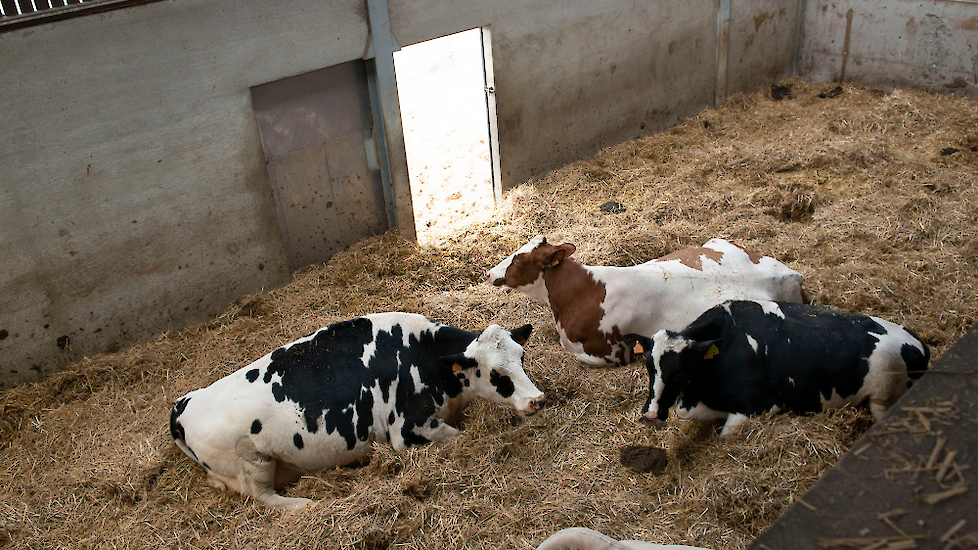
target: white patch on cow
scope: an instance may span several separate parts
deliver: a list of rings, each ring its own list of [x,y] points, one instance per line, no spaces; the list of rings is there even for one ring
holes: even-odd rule
[[[728,413],[712,409],[699,401],[693,408],[686,408],[680,404],[676,407],[677,416],[682,419],[687,419],[709,421],[727,418]]]
[[[907,372],[907,367],[902,358],[901,349],[904,344],[910,344],[924,354],[924,349],[920,341],[909,332],[904,327],[876,317],[871,318],[880,324],[887,333],[882,335],[872,334],[878,341],[868,359],[869,369],[858,395],[870,395],[870,409],[878,421],[882,416],[906,390],[912,380]]]
[[[776,302],[772,301],[761,300],[757,302],[761,307],[764,314],[772,314],[784,319],[785,316],[780,307]]]
[[[749,418],[745,415],[737,413],[729,413],[723,427],[720,432],[720,436],[727,436],[738,426]]]
[[[415,366],[412,366],[409,371],[414,385],[415,394],[419,394],[427,387],[421,380],[419,369]]]
[[[513,288],[534,300],[549,306],[550,305],[549,296],[549,292],[546,285],[543,272],[541,271],[537,279],[532,283]]]
[[[651,384],[651,393],[653,397],[648,411],[657,416],[659,411],[659,400],[664,390],[665,384],[662,374],[661,361],[664,354],[670,352],[678,353],[685,349],[691,342],[681,337],[670,337],[667,331],[664,329],[655,333],[653,337],[653,348],[650,353],[655,369],[655,377]]]
[[[831,396],[827,399],[823,396],[820,396],[820,400],[822,405],[823,410],[840,408],[846,405],[854,403],[854,396],[844,397],[838,393],[837,389],[833,388]]]
[[[748,334],[745,334],[749,344],[756,354],[758,351],[758,344],[756,340]]]
[[[397,312],[388,312],[368,315],[364,316],[372,322],[374,341],[380,331],[392,333],[397,326],[402,332],[402,344],[409,348],[411,336],[419,340],[422,333],[435,331],[443,325],[431,321],[422,315]]]
[[[788,382],[793,386],[797,385],[796,384],[794,379],[792,378],[794,377],[788,377]]]
[[[596,366],[608,365],[607,359],[587,354],[582,343],[569,340],[561,324],[557,321],[556,327],[561,345],[581,362],[587,365]]]

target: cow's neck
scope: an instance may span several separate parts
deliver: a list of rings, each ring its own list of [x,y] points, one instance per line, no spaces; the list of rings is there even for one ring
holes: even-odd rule
[[[603,283],[596,281],[586,266],[572,259],[565,259],[556,266],[543,271],[543,276],[551,308],[555,314],[555,319],[559,321],[562,313],[579,309],[583,306],[599,306],[605,295],[605,289]]]

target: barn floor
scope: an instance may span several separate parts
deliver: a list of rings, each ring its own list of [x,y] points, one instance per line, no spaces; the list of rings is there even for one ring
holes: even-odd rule
[[[876,315],[912,328],[939,359],[978,319],[978,104],[967,99],[905,91],[885,93],[850,84],[841,88],[789,79],[792,96],[776,102],[768,92],[732,96],[721,109],[707,109],[665,132],[623,143],[510,190],[494,215],[427,245],[409,244],[393,233],[363,240],[324,264],[299,270],[284,288],[242,297],[211,321],[162,335],[119,352],[88,357],[40,383],[0,392],[0,547],[16,549],[72,548],[441,549],[530,550],[558,529],[583,525],[622,539],[688,544],[717,550],[745,548],[793,504],[829,510],[828,499],[808,503],[806,493],[870,427],[870,414],[858,408],[807,416],[777,415],[750,419],[733,437],[720,440],[712,424],[674,420],[656,432],[635,421],[648,389],[644,366],[585,369],[560,347],[550,310],[518,293],[485,285],[484,272],[539,232],[577,245],[576,257],[587,264],[632,265],[720,236],[779,259],[804,275],[808,296],[817,304]],[[535,329],[526,347],[528,376],[550,397],[550,406],[528,420],[490,403],[476,402],[466,410],[459,439],[398,453],[378,444],[369,463],[357,468],[338,468],[307,475],[286,492],[318,501],[304,510],[270,511],[252,500],[206,486],[203,471],[174,446],[167,429],[169,409],[178,397],[234,371],[279,346],[329,323],[368,313],[394,310],[414,312],[473,331],[495,322],[509,329],[531,322]],[[882,500],[865,510],[871,519],[817,536],[876,538],[896,531],[874,516],[879,511],[908,535],[927,534],[927,548],[962,518],[967,523],[948,537],[968,538],[978,524],[960,513],[920,527],[913,503],[930,501],[975,475],[974,455],[942,421],[973,431],[973,387],[958,383],[947,394],[912,401],[919,409],[894,411],[893,430],[906,429],[914,445],[887,465],[894,485],[909,487],[915,501]],[[666,449],[665,469],[642,473],[622,466],[621,450],[633,444]],[[871,449],[853,451],[857,465],[896,448],[886,423]],[[938,511],[974,497],[970,489],[926,505]],[[901,472],[933,454],[938,471]],[[880,491],[891,482],[874,467],[869,488]],[[949,374],[925,376],[928,384]],[[611,200],[621,208],[601,210]]]

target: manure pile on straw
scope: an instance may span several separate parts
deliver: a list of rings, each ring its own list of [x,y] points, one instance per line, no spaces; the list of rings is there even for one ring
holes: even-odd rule
[[[512,190],[493,218],[432,246],[416,247],[390,234],[363,241],[324,265],[301,270],[286,288],[240,298],[219,318],[115,353],[87,358],[42,383],[7,390],[0,399],[0,546],[15,548],[186,548],[529,549],[563,526],[587,526],[615,537],[723,548],[743,548],[816,481],[871,423],[869,413],[852,409],[803,417],[785,415],[752,419],[732,439],[720,441],[713,425],[671,419],[665,429],[656,432],[635,421],[648,389],[643,365],[589,370],[578,364],[559,346],[550,311],[520,294],[484,285],[483,272],[536,234],[547,233],[552,242],[574,242],[585,264],[630,265],[720,236],[779,259],[805,275],[807,292],[814,303],[881,316],[916,330],[938,358],[978,317],[978,185],[978,105],[968,100],[901,91],[888,94],[847,85],[838,97],[817,97],[830,87],[788,79],[794,97],[773,101],[769,93],[733,96],[720,110],[707,110],[668,131],[615,146]],[[168,409],[177,397],[233,371],[278,346],[332,322],[383,310],[410,311],[474,331],[496,322],[510,329],[530,321],[536,329],[527,346],[527,372],[552,401],[530,420],[483,401],[468,408],[459,440],[398,453],[377,445],[369,464],[308,475],[286,492],[319,501],[296,512],[272,511],[249,499],[205,486],[203,471],[174,447],[167,431]],[[665,471],[644,474],[621,466],[621,449],[636,444],[668,449]],[[625,210],[608,214],[599,207],[611,200]]]

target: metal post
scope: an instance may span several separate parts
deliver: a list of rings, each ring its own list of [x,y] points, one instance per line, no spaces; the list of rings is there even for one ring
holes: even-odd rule
[[[720,0],[718,12],[718,31],[717,60],[715,94],[715,108],[719,108],[726,99],[727,91],[727,71],[728,65],[730,14],[730,0]]]
[[[393,54],[401,49],[391,31],[387,0],[367,0],[370,31],[370,37],[364,59],[374,59],[372,75],[367,78],[371,91],[371,98],[374,103],[375,123],[378,127],[378,149],[382,157],[381,165],[387,164],[387,170],[382,169],[382,175],[385,179],[385,194],[388,198],[388,217],[391,218],[391,198],[393,202],[394,220],[402,237],[413,242],[417,239],[398,96]]]

